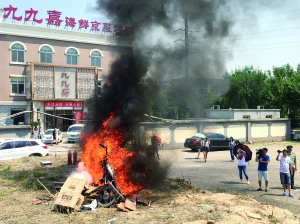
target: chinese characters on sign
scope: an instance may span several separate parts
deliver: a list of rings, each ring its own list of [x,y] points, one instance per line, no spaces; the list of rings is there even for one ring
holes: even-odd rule
[[[95,32],[95,33],[99,32],[107,34],[111,34],[117,36],[129,36],[134,35],[134,28],[130,26],[114,25],[114,26],[110,23],[105,23],[107,22],[102,23],[95,21],[89,22],[88,20],[82,19],[76,21],[76,19],[72,17],[65,17],[65,21],[61,17],[63,13],[55,10],[47,10],[48,18],[44,19],[46,20],[47,27],[56,26],[54,27],[59,28],[64,21],[64,30],[69,28],[74,29],[78,24],[78,30],[82,30],[86,31],[89,29],[90,32]],[[19,21],[23,20],[23,16],[17,13],[18,8],[13,6],[9,5],[9,7],[4,7],[4,13],[3,17],[4,21],[7,19],[12,19],[12,22]],[[36,23],[40,24],[43,22],[43,18],[37,18],[38,11],[31,8],[29,10],[25,10],[24,23],[27,23],[28,21],[32,21],[32,25]],[[102,24],[102,28],[98,26]]]
[[[44,102],[45,109],[70,109],[81,110],[82,108],[82,102]]]

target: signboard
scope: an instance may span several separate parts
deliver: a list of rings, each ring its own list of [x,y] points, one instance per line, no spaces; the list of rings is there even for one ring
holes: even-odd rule
[[[55,83],[55,98],[62,99],[75,99],[76,97],[76,68],[72,68],[56,67],[55,72],[56,76]]]
[[[75,124],[82,124],[82,121],[81,121],[83,117],[82,111],[80,110],[81,111],[78,110],[73,112],[75,113],[74,114]]]
[[[82,102],[44,102],[44,106],[46,110],[55,110],[53,109],[60,110],[82,110]]]
[[[103,22],[103,23],[96,21],[89,21],[85,19],[81,19],[77,20],[73,17],[66,16],[62,16],[62,12],[54,10],[47,10],[48,18],[42,18],[37,15],[39,11],[32,8],[25,10],[25,16],[23,17],[21,12],[17,12],[18,8],[11,5],[7,6],[9,7],[4,7],[3,22],[7,19],[12,19],[12,22],[24,20],[24,24],[31,20],[33,26],[35,23],[42,24],[44,20],[48,28],[49,27],[54,26],[58,28],[64,25],[64,29],[69,29],[67,28],[73,29],[78,26],[78,30],[82,30],[91,32],[109,34],[117,36],[130,36],[134,34],[134,29],[132,26],[112,25],[111,23]]]

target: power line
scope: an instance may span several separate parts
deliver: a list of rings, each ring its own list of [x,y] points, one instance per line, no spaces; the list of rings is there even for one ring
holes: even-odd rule
[[[253,26],[257,25],[266,24],[270,23],[279,22],[290,20],[299,19],[300,17],[295,17],[297,18],[291,18],[282,20],[272,21],[260,23],[246,25],[238,26],[234,27],[236,28],[249,26]]]
[[[296,10],[289,11],[277,13],[268,15],[261,16],[249,18],[248,19],[236,20],[231,22],[237,22],[249,20],[260,18],[267,17],[275,15],[283,14],[297,11],[300,11],[300,9],[296,9]]]
[[[263,44],[257,45],[243,46],[235,46],[235,48],[248,47],[255,47],[259,46],[272,45],[280,44],[293,43],[300,42],[300,41],[291,41],[287,42],[281,42],[275,43]],[[231,48],[222,48],[225,49],[233,49]]]
[[[269,49],[270,50],[274,49],[287,48],[296,47],[294,48],[299,47],[300,47],[300,45],[296,45],[298,46],[284,46],[280,47],[266,48],[250,49],[243,49],[237,50],[233,49],[229,50],[216,49],[214,50],[221,51],[231,51],[229,52],[236,51],[243,51],[258,50],[265,50]],[[201,52],[196,52],[199,53]]]

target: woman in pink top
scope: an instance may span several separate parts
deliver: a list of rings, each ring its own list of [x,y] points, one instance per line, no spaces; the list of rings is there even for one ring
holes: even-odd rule
[[[241,149],[236,150],[238,151],[237,157],[238,161],[238,166],[240,181],[240,183],[243,183],[242,172],[243,172],[247,181],[247,184],[250,184],[248,174],[247,176],[246,166],[246,162],[245,158],[246,156],[246,152]]]

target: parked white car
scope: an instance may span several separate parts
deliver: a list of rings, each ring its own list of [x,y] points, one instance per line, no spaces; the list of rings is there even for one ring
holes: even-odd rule
[[[0,160],[6,160],[25,157],[30,156],[44,156],[48,155],[48,146],[42,143],[40,139],[29,139],[21,138],[19,139],[10,139],[0,140]]]
[[[80,140],[80,135],[85,125],[83,124],[76,124],[69,126],[69,127],[67,131],[67,139],[68,143],[72,142],[76,142]]]
[[[47,129],[43,135],[42,136],[42,142],[46,144],[49,143],[51,143],[52,145],[53,141],[53,130],[55,129]],[[57,131],[57,142],[59,143],[63,141],[63,137],[62,133],[58,128]]]

